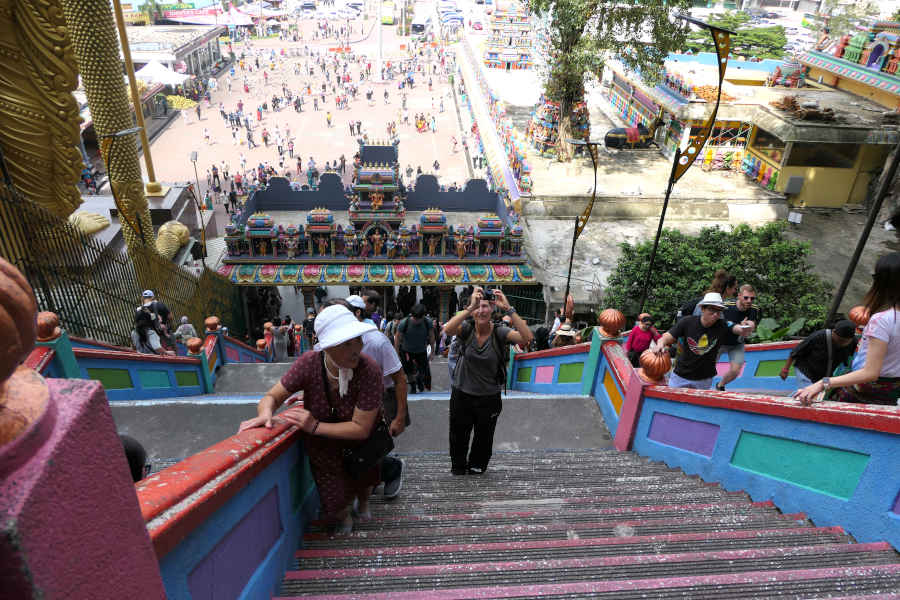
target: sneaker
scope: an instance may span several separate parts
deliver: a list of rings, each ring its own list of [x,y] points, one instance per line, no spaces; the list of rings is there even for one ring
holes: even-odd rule
[[[726,389],[724,385],[720,382],[716,384],[715,387],[717,391],[726,391]]]
[[[455,467],[451,469],[451,474],[455,476],[459,476],[466,475],[468,471],[464,468],[457,468]]]
[[[405,466],[405,461],[400,458],[400,472],[397,477],[384,483],[383,497],[386,499],[391,499],[396,498],[402,488],[403,478],[403,469]]]
[[[486,467],[469,467],[468,470],[468,474],[476,475],[480,475],[484,473],[486,471]]]

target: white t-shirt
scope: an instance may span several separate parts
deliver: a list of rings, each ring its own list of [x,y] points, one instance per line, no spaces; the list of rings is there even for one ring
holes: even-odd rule
[[[868,341],[870,337],[886,342],[888,346],[879,377],[900,377],[900,313],[895,308],[873,314],[863,333],[863,337],[858,354],[864,362],[868,347]],[[865,364],[854,361],[854,368],[860,368]]]
[[[394,380],[389,376],[402,369],[402,364],[398,355],[394,347],[384,334],[376,330],[372,330],[362,335],[363,344],[362,353],[367,355],[377,362],[382,369],[384,389],[388,389],[394,387]]]

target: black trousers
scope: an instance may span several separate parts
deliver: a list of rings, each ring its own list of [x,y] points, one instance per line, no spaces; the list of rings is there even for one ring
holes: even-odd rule
[[[381,482],[387,482],[393,480],[401,474],[402,469],[401,460],[389,455],[383,458],[381,464]],[[397,409],[396,391],[394,387],[384,390],[383,399],[385,422],[389,425],[397,417]],[[405,426],[408,428],[411,423],[408,410],[405,421]]]
[[[431,388],[431,375],[427,352],[415,353],[403,351],[400,354],[401,362],[412,390],[415,393],[417,385],[419,390],[423,391]]]
[[[502,401],[500,393],[484,396],[470,395],[453,386],[451,393],[449,409],[449,445],[452,469],[476,468],[486,469],[491,458],[494,434],[497,421],[502,409]],[[471,440],[471,449],[469,444],[473,429],[474,433]]]

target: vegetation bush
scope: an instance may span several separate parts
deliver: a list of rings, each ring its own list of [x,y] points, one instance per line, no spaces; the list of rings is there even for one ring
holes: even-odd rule
[[[745,224],[727,230],[717,227],[704,228],[697,236],[690,236],[673,229],[665,229],[661,237],[647,300],[643,309],[654,316],[660,329],[669,326],[680,306],[699,297],[709,284],[716,269],[724,268],[737,277],[739,284],[751,283],[757,291],[756,305],[761,309],[763,317],[771,317],[778,323],[791,323],[803,317],[802,329],[787,334],[803,334],[822,328],[831,294],[831,286],[814,273],[808,259],[810,248],[808,243],[785,239],[783,232],[787,224],[781,222],[767,224],[755,229]],[[604,298],[604,306],[618,308],[630,317],[636,316],[653,243],[652,239],[634,245],[622,243],[622,255],[608,282]]]

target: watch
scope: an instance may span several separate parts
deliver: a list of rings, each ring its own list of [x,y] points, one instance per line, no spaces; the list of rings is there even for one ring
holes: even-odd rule
[[[511,316],[517,312],[515,308],[516,307],[511,306],[505,311],[504,315]]]
[[[830,387],[830,377],[823,377],[822,379],[823,385],[823,389],[827,391]]]

